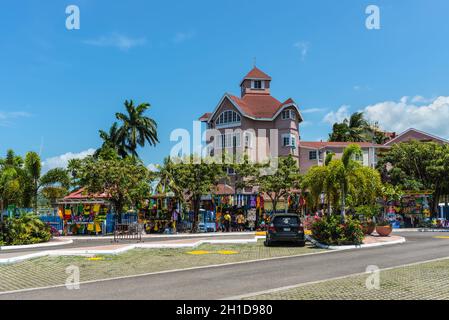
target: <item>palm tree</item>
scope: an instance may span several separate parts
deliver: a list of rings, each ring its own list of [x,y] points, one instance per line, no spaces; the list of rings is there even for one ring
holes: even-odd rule
[[[138,146],[144,147],[146,142],[151,146],[155,145],[159,142],[157,134],[157,123],[151,118],[144,115],[145,111],[150,108],[150,104],[146,103],[139,104],[136,108],[132,100],[124,102],[127,114],[121,113],[116,113],[116,118],[123,123],[121,125],[117,132],[117,142],[119,146],[128,152],[134,157],[138,157],[136,150]]]
[[[329,141],[344,142],[355,142],[372,141],[369,137],[370,128],[368,123],[364,117],[363,112],[356,112],[351,115],[349,119],[344,119],[342,123],[334,123],[332,132],[329,136]]]
[[[348,139],[352,142],[361,142],[366,141],[366,132],[369,126],[367,121],[364,119],[364,115],[363,112],[357,112],[352,114],[349,120],[348,127],[348,132],[350,139]]]
[[[41,177],[41,160],[39,156],[36,152],[28,152],[25,157],[24,167],[24,171],[26,179],[25,188],[25,197],[31,200],[33,208],[33,212],[37,214],[38,191],[42,188],[48,192],[51,188],[55,188],[58,184],[57,188],[60,189],[61,193],[67,192],[70,184],[70,179],[66,170],[59,168],[52,169],[43,175]]]
[[[101,130],[99,132],[100,137],[103,141],[102,145],[94,154],[95,158],[99,156],[101,152],[109,148],[115,150],[119,156],[123,158],[127,156],[127,152],[124,147],[124,142],[119,140],[120,136],[119,134],[119,130],[117,122],[114,122],[108,132]]]
[[[163,165],[158,165],[158,169],[157,176],[159,181],[156,187],[156,190],[161,193],[173,192],[178,199],[182,200],[183,196],[183,190],[178,185],[176,177],[177,177],[177,171],[176,164],[172,161],[170,157],[164,159]]]
[[[355,144],[350,144],[344,151],[341,160],[340,171],[339,169],[337,173],[337,177],[341,187],[341,218],[343,223],[345,221],[346,211],[346,197],[348,192],[349,186],[349,181],[351,177],[355,172],[360,165],[358,162],[353,159],[356,155],[360,155],[362,152],[360,146]]]

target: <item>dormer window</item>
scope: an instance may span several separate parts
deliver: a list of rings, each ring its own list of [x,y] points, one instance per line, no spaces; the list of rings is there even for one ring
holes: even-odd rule
[[[292,111],[291,109],[289,110],[285,110],[281,112],[281,117],[283,120],[292,119],[290,120],[295,120],[296,118],[296,114],[293,109]]]
[[[264,89],[264,81],[260,80],[252,80],[252,89]]]

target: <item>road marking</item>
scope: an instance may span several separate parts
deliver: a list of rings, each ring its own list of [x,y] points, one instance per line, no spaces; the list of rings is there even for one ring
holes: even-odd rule
[[[253,297],[261,295],[269,294],[292,289],[298,288],[309,285],[317,284],[329,281],[338,280],[361,275],[367,275],[366,271],[365,272],[358,273],[342,276],[336,277],[320,280],[302,283],[294,285],[287,286],[271,289],[240,295],[229,297],[219,299],[222,300],[241,300],[245,298]],[[385,268],[379,270],[380,272],[394,269],[412,266],[428,263],[441,261],[449,259],[449,257],[445,257],[443,258],[439,258],[418,262],[402,265]]]
[[[435,236],[432,238],[441,239],[449,239],[449,236]]]

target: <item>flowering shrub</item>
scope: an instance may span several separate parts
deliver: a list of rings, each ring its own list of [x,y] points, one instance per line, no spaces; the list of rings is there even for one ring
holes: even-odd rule
[[[353,245],[362,244],[364,237],[362,227],[359,221],[348,217],[347,216],[346,221],[343,225],[341,222],[340,216],[333,215],[331,216],[327,216],[315,221],[312,225],[311,229],[313,238],[321,243],[329,245]]]

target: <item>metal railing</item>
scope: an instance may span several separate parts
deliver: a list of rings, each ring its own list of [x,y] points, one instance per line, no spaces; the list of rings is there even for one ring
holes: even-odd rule
[[[143,225],[136,222],[130,223],[120,223],[116,222],[115,224],[114,231],[114,242],[119,242],[120,240],[133,241],[138,241],[138,242],[142,241],[142,239]]]

